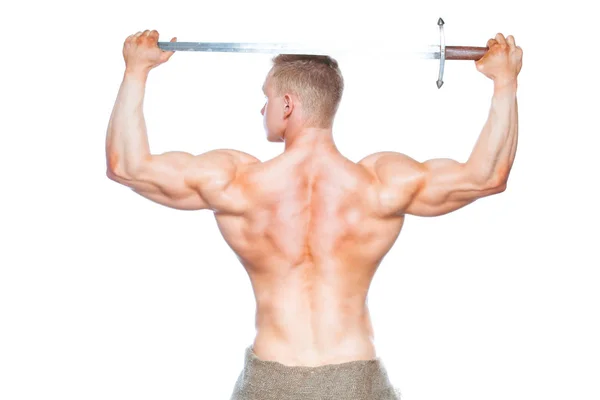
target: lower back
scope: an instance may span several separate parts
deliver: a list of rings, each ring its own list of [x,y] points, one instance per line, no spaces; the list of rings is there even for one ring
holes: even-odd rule
[[[254,342],[254,352],[260,359],[273,361],[292,366],[315,366],[340,363],[362,359],[371,359],[375,357],[375,350],[373,344],[373,333],[368,308],[364,299],[348,298],[331,293],[327,296],[313,294],[311,298],[305,294],[298,294],[292,289],[288,294],[278,298],[272,298],[269,303],[257,302],[257,312],[256,319],[257,335]]]

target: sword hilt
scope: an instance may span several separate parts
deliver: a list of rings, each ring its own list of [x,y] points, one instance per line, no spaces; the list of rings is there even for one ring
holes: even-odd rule
[[[446,60],[471,60],[476,61],[482,58],[489,49],[488,47],[459,46],[446,46],[445,56]]]
[[[476,61],[482,58],[489,49],[486,47],[458,46],[445,46],[444,24],[446,23],[439,17],[438,24],[440,31],[440,65],[438,79],[436,82],[438,89],[442,87],[443,83],[444,68],[446,60],[472,60]]]

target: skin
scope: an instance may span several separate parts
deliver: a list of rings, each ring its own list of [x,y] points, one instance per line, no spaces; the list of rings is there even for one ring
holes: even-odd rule
[[[335,146],[331,128],[307,127],[300,99],[288,92],[276,97],[268,75],[263,88],[267,101],[262,111],[268,142],[285,142],[285,151],[273,159],[263,162],[246,153],[229,149],[214,150],[200,155],[178,152],[150,155],[142,107],[147,77],[151,69],[167,61],[174,54],[157,48],[158,31],[144,31],[128,37],[123,48],[126,70],[109,123],[106,142],[107,176],[155,202],[175,209],[192,210],[212,210],[223,237],[238,257],[250,278],[256,301],[256,336],[252,348],[259,358],[293,366],[315,366],[376,358],[374,336],[367,304],[369,286],[380,263],[398,237],[406,215],[433,216],[446,214],[484,197],[503,192],[515,157],[518,132],[516,90],[523,52],[511,37],[500,34],[488,41],[489,52],[475,64],[478,70],[494,81],[494,89],[489,116],[468,160],[464,163],[448,159],[436,159],[419,162],[406,155],[391,151],[369,155],[357,163],[345,158]]]

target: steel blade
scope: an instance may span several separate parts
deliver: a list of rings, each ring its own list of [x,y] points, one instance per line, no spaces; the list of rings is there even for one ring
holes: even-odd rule
[[[165,51],[187,51],[210,52],[239,53],[289,54],[326,55],[377,54],[388,54],[397,57],[410,59],[414,58],[419,59],[440,59],[440,46],[427,46],[420,48],[395,48],[391,46],[382,46],[378,47],[368,46],[353,46],[353,47],[334,45],[312,45],[288,43],[247,43],[225,42],[158,42],[158,47]]]

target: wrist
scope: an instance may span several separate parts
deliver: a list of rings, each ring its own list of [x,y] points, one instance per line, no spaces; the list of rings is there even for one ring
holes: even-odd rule
[[[494,92],[496,93],[507,92],[516,92],[517,90],[518,84],[516,79],[513,79],[509,80],[498,80],[494,81]]]
[[[137,80],[141,80],[146,81],[149,73],[149,69],[137,67],[135,68],[131,67],[127,67],[123,76],[133,78]]]

